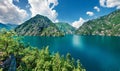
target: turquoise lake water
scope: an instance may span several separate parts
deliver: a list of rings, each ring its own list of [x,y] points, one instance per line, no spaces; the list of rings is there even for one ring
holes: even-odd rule
[[[115,37],[99,36],[84,36],[72,35],[68,35],[64,37],[44,37],[32,36],[28,36],[24,37],[23,41],[25,42],[23,43],[30,44],[32,46],[40,48],[40,49],[44,47],[42,46],[49,46],[50,52],[53,53],[58,52],[62,55],[67,55],[65,54],[70,53],[72,57],[74,57],[76,59],[80,59],[80,61],[87,71],[120,71],[120,37]]]

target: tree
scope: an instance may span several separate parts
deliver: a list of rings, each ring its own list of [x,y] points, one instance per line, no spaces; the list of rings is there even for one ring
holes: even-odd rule
[[[16,35],[13,31],[2,31],[0,34],[0,52],[2,52],[2,56],[0,56],[0,60],[4,61],[10,54],[14,54],[16,59],[17,66],[15,67],[17,67],[17,71],[83,71],[86,69],[83,69],[81,64],[80,61],[77,61],[77,65],[76,67],[75,62],[74,60],[69,53],[64,57],[65,56],[60,56],[60,54],[58,52],[54,54],[51,54],[49,50],[48,46],[43,48],[44,49],[40,49],[33,47],[29,46],[25,46],[21,41],[19,37],[17,36]],[[0,71],[2,71],[2,69],[0,69]]]

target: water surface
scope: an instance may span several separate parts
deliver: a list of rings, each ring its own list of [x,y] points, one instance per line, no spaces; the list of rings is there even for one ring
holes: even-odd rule
[[[46,37],[30,36],[23,37],[25,38],[23,39],[26,44],[30,44],[31,46],[38,47],[40,49],[44,47],[45,46],[49,46],[49,48],[52,54],[53,53],[58,52],[62,55],[67,55],[65,54],[70,53],[72,57],[74,57],[76,59],[80,59],[80,61],[87,71],[120,71],[120,37],[114,37],[98,36],[84,36],[72,35],[68,35],[64,37]]]

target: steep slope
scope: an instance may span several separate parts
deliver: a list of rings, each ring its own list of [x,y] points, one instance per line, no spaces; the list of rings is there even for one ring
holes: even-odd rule
[[[55,23],[51,23],[53,22],[47,18],[47,17],[39,15],[36,15],[36,16],[30,19],[17,27],[16,28],[15,30],[19,36],[20,35],[27,36],[25,35],[32,36],[59,36],[63,35],[61,31],[57,30],[59,29],[53,24]]]
[[[120,10],[117,10],[108,15],[101,17],[97,19],[91,20],[87,22],[86,22],[75,32],[76,34],[85,35],[98,35],[113,36],[120,36]]]
[[[73,34],[75,30],[76,29],[67,23],[61,22],[57,23],[54,24],[60,29],[58,30],[60,30],[66,34]]]

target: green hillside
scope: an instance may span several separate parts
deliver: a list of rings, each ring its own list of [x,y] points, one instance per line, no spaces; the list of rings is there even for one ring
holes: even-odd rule
[[[59,30],[54,23],[51,23],[53,22],[46,17],[41,15],[36,15],[36,16],[30,19],[17,27],[15,30],[16,31],[18,35],[27,36],[62,36],[65,34]]]
[[[70,25],[70,24],[62,22],[58,22],[60,23],[56,23],[56,25],[59,29],[60,30],[66,34],[73,34],[75,30],[75,28]]]
[[[112,36],[120,36],[120,10],[117,10],[108,15],[95,19],[94,20],[90,20],[84,23],[75,33],[81,35],[97,35]]]

